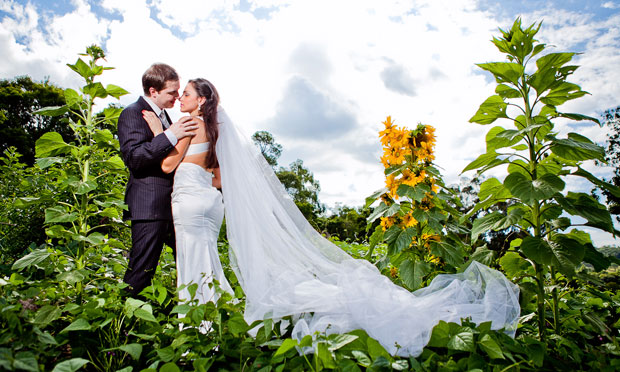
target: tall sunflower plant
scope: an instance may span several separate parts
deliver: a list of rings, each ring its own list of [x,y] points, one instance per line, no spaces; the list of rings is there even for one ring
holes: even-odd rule
[[[375,226],[374,222],[380,218],[380,222],[371,236],[367,258],[371,257],[376,246],[384,241],[387,246],[387,253],[376,264],[381,270],[389,273],[393,280],[412,290],[418,289],[434,274],[455,268],[463,264],[464,248],[460,240],[455,238],[451,215],[458,212],[449,205],[452,196],[444,186],[440,173],[434,165],[435,130],[431,125],[420,124],[414,129],[397,126],[389,115],[383,123],[386,128],[378,133],[384,150],[381,161],[385,169],[385,187],[377,191],[366,199],[366,207],[376,205],[368,218],[369,226]]]
[[[561,112],[558,107],[569,101],[588,94],[577,85],[567,81],[578,67],[570,63],[575,53],[559,52],[543,54],[547,46],[534,39],[542,24],[533,24],[527,28],[523,28],[518,18],[509,30],[500,30],[501,36],[491,41],[506,57],[505,61],[477,64],[480,68],[492,74],[497,84],[495,92],[480,105],[470,122],[485,125],[500,122],[505,125],[495,125],[486,134],[486,151],[464,168],[463,172],[476,170],[478,175],[497,167],[505,167],[507,174],[503,180],[491,176],[481,184],[478,196],[480,201],[461,221],[465,220],[475,213],[501,203],[512,202],[506,211],[497,210],[474,220],[471,232],[472,243],[483,239],[486,233],[511,227],[520,231],[520,237],[510,243],[511,249],[500,260],[500,264],[508,276],[519,283],[523,293],[532,292],[537,297],[536,310],[539,336],[544,341],[548,325],[556,329],[560,327],[559,308],[562,279],[578,276],[582,262],[587,262],[599,271],[609,266],[609,261],[594,248],[589,234],[578,228],[584,225],[618,235],[607,208],[588,193],[567,190],[567,182],[580,179],[591,182],[617,196],[620,192],[618,188],[599,179],[584,168],[585,162],[596,160],[604,162],[605,150],[581,134],[572,132],[562,137],[555,126],[557,120],[589,121],[600,124],[597,119],[582,114]]]

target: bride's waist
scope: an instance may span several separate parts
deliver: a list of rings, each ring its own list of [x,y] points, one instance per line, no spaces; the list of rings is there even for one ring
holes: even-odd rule
[[[212,187],[212,182],[213,174],[197,164],[186,162],[180,163],[175,172],[174,181],[174,188],[186,186],[198,186]]]

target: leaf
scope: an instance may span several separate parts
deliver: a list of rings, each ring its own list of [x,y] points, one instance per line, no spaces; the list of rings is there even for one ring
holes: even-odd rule
[[[589,243],[584,245],[585,249],[583,261],[588,263],[592,265],[596,271],[600,271],[605,270],[611,265],[611,261],[604,255],[594,248],[592,244]]]
[[[124,95],[129,94],[129,92],[122,88],[118,86],[112,84],[108,84],[106,88],[107,93],[115,98],[119,99],[120,97]]]
[[[528,205],[532,205],[539,201],[548,199],[565,188],[565,183],[557,176],[553,174],[545,174],[535,180],[530,179],[521,173],[510,173],[504,181],[504,185],[510,192],[514,196],[518,198],[524,203]]]
[[[484,351],[488,354],[490,358],[495,359],[504,359],[504,357],[501,348],[498,344],[489,334],[484,334],[480,339],[478,343],[483,351]]]
[[[518,85],[520,79],[524,72],[524,68],[521,64],[509,62],[492,62],[488,63],[475,64],[483,69],[492,73],[495,77],[498,83],[508,82],[514,85]]]
[[[61,334],[65,332],[74,331],[88,330],[92,329],[90,324],[86,319],[82,318],[79,318],[74,321],[68,326],[66,327],[61,331],[60,332]]]
[[[385,358],[389,360],[392,358],[389,354],[385,349],[379,342],[374,339],[369,337],[367,340],[368,353],[373,360],[375,360],[380,357],[381,357]]]
[[[538,263],[549,265],[556,267],[559,271],[568,276],[573,276],[575,267],[581,263],[584,255],[584,246],[576,240],[563,235],[557,234],[553,240],[548,242],[540,238],[532,237],[526,237],[521,244],[521,248],[527,257]]]
[[[123,161],[122,160],[119,155],[114,155],[105,161],[106,168],[107,167],[113,169],[124,169],[125,166]]]
[[[581,90],[579,86],[575,84],[566,82],[562,82],[562,83],[555,87],[553,87],[547,95],[540,98],[540,101],[547,105],[557,106],[561,105],[567,101],[581,97],[589,93]]]
[[[489,164],[499,156],[499,154],[494,151],[492,151],[481,155],[465,167],[461,172],[461,174],[465,172],[483,167]]]
[[[548,243],[544,240],[536,237],[529,236],[524,238],[521,245],[521,249],[526,256],[527,257],[540,264],[551,265],[553,253]]]
[[[172,347],[171,346],[167,346],[167,347],[156,349],[156,352],[158,356],[162,361],[167,362],[168,362],[174,359],[175,355],[175,353]]]
[[[74,372],[80,370],[85,364],[90,363],[88,360],[81,358],[74,358],[58,363],[54,368],[52,372]]]
[[[80,181],[77,185],[76,191],[75,191],[77,195],[82,195],[92,191],[96,189],[98,185],[96,180],[95,179],[91,179],[84,182],[85,181]]]
[[[438,324],[434,326],[428,346],[433,347],[438,347],[442,348],[447,346],[448,341],[450,340],[450,328],[448,323],[442,320],[440,320]]]
[[[591,121],[596,123],[600,125],[600,121],[596,118],[585,115],[574,113],[557,113],[557,116],[562,117],[568,118],[577,121]]]
[[[423,279],[430,271],[429,264],[425,262],[419,261],[414,262],[408,259],[403,261],[399,267],[400,275],[403,282],[409,289],[414,290],[420,288]]]
[[[499,221],[505,218],[505,216],[499,212],[495,211],[475,220],[472,227],[472,242],[476,241],[480,235],[488,231]]]
[[[613,184],[601,180],[594,175],[588,172],[579,166],[576,172],[570,173],[570,175],[578,176],[583,177],[587,179],[594,184],[608,191],[613,195],[618,198],[620,198],[620,187],[618,187]]]
[[[460,266],[463,262],[464,258],[464,253],[462,247],[452,244],[447,241],[441,241],[439,242],[431,242],[430,247],[431,248],[430,253],[435,256],[443,258],[447,263],[451,265],[456,267]]]
[[[62,137],[59,133],[55,132],[47,132],[42,135],[35,143],[35,153],[37,158],[47,157],[47,156],[59,154],[64,153],[70,150],[71,146],[65,143]]]
[[[159,369],[159,372],[181,372],[181,371],[178,366],[174,363],[173,362],[169,362],[165,364]]]
[[[469,122],[481,124],[486,125],[492,123],[499,118],[508,118],[506,111],[507,103],[504,102],[502,97],[498,95],[493,95],[495,96],[491,96],[481,104],[478,110],[474,116],[470,118]]]
[[[86,94],[87,94],[93,98],[97,97],[101,98],[105,98],[108,96],[108,92],[106,90],[100,82],[94,82],[96,83],[91,83],[83,87],[82,91]]]
[[[551,67],[558,68],[562,66],[566,63],[570,61],[575,54],[576,53],[550,53],[546,55],[539,58],[536,62],[538,70],[541,70],[551,68]]]
[[[35,372],[39,372],[39,367],[38,362],[35,356],[32,352],[26,352],[22,351],[16,353],[13,365],[17,370],[23,370]]]
[[[368,208],[373,202],[383,194],[387,192],[389,190],[388,189],[384,187],[376,191],[365,199],[365,204],[364,208]]]
[[[596,159],[602,161],[604,161],[605,152],[603,148],[595,144],[586,137],[583,136],[576,133],[569,133],[567,139],[559,139],[551,138],[552,145],[551,148],[551,152],[565,159],[578,161]]]
[[[486,248],[486,244],[485,246],[479,247],[478,247],[470,257],[469,261],[476,261],[488,266],[493,264],[495,253],[491,250]]]
[[[53,165],[54,164],[61,163],[65,163],[67,159],[60,157],[44,157],[46,158],[42,158],[36,159],[36,163],[39,168],[41,169],[45,169]]]
[[[504,84],[498,84],[495,91],[497,94],[504,98],[520,98],[522,95],[519,91],[515,89]]]
[[[52,254],[45,248],[41,248],[43,249],[38,249],[33,251],[25,256],[19,259],[12,265],[11,269],[16,271],[20,271],[31,266],[37,265],[42,262]]]
[[[128,353],[134,360],[138,361],[142,352],[143,348],[141,344],[135,343],[130,343],[132,344],[127,344],[123,345],[118,348],[119,349]]]
[[[590,225],[614,234],[615,231],[610,213],[605,206],[600,203],[590,195],[583,193],[578,193],[568,192],[566,197],[560,196],[556,196],[555,199],[565,211],[572,215],[577,215],[586,219]]]
[[[61,206],[53,206],[55,207],[45,208],[45,224],[57,223],[70,222],[77,221],[78,217],[77,213],[69,213]]]
[[[398,253],[407,248],[411,245],[413,237],[415,237],[416,233],[416,229],[412,227],[408,227],[400,232],[400,233],[396,239],[394,247],[394,253]]]
[[[242,314],[240,313],[235,313],[230,317],[226,323],[230,332],[235,336],[242,334],[248,331],[249,327]]]
[[[325,343],[321,342],[316,346],[316,351],[318,359],[320,360],[323,366],[323,367],[331,369],[337,368],[334,360],[333,353],[328,350],[328,346]]]
[[[499,263],[502,269],[505,273],[508,278],[515,278],[524,274],[531,266],[531,265],[516,252],[508,252],[500,258]]]
[[[93,72],[89,66],[80,58],[79,57],[74,65],[68,64],[67,65],[67,66],[80,75],[85,78],[91,77],[93,76]]]
[[[60,317],[61,313],[61,309],[59,307],[50,305],[45,305],[37,311],[33,320],[33,323],[44,326],[56,320]]]
[[[383,202],[377,207],[372,212],[367,219],[367,222],[370,223],[374,222],[377,218],[384,216],[386,211],[389,209],[388,205]]]
[[[282,344],[275,353],[274,357],[284,354],[298,345],[298,341],[293,339],[288,338],[290,339],[285,339]]]
[[[359,337],[355,335],[347,334],[333,334],[328,337],[328,341],[329,351],[333,351],[337,350],[350,343],[358,339]]]
[[[69,108],[66,106],[48,106],[50,107],[45,107],[35,111],[32,113],[34,114],[46,116],[53,116],[51,117],[63,115],[69,111]]]
[[[451,337],[447,344],[447,348],[452,350],[456,350],[473,352],[475,351],[474,336],[471,330],[463,331]]]
[[[358,363],[364,367],[368,367],[370,366],[372,362],[370,358],[364,352],[357,350],[353,350],[351,353]]]
[[[134,311],[133,315],[137,317],[138,318],[151,322],[153,322],[157,323],[157,319],[153,316],[151,308],[146,306],[142,306],[144,307],[138,309]]]
[[[497,178],[493,177],[486,180],[480,185],[480,190],[478,196],[480,200],[484,200],[488,198],[492,198],[494,200],[503,200],[512,197],[509,191],[505,187]]]
[[[68,88],[64,90],[64,96],[67,106],[71,107],[83,101],[83,97],[76,91],[74,89]]]

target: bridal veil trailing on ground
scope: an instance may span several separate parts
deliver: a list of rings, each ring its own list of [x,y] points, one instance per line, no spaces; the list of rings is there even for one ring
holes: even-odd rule
[[[353,258],[315,231],[298,209],[258,149],[233,123],[221,106],[218,110],[219,132],[216,151],[221,171],[227,233],[230,246],[230,261],[246,296],[245,320],[249,323],[267,318],[276,319],[291,315],[296,319],[292,337],[299,339],[316,332],[339,333],[362,329],[379,342],[393,355],[418,356],[428,342],[433,328],[440,320],[458,322],[468,316],[475,324],[491,320],[493,329],[505,328],[506,332],[514,336],[520,311],[517,286],[509,281],[499,272],[474,261],[463,273],[437,276],[428,287],[412,292],[394,284],[369,262]]]

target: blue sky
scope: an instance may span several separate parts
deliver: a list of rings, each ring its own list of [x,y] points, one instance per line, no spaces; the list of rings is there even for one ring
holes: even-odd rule
[[[549,51],[582,52],[573,61],[581,66],[571,80],[592,94],[567,104],[564,110],[598,117],[605,109],[620,106],[620,0],[565,1],[419,0],[402,1],[342,0],[338,1],[318,0],[184,0],[22,1],[0,0],[0,79],[26,74],[40,80],[46,78],[63,87],[78,87],[79,79],[67,67],[88,44],[97,43],[105,48],[109,65],[116,67],[104,77],[104,82],[117,84],[132,92],[120,101],[128,105],[140,95],[140,75],[152,62],[166,62],[178,68],[183,84],[190,78],[204,77],[214,82],[221,94],[222,104],[248,135],[257,130],[269,130],[284,148],[280,163],[285,166],[299,157],[321,183],[320,199],[328,205],[362,205],[365,197],[384,184],[379,158],[381,151],[377,133],[388,114],[399,124],[412,127],[420,121],[437,127],[437,162],[447,183],[460,182],[462,168],[485,150],[484,137],[488,128],[467,122],[482,101],[494,92],[493,79],[474,65],[503,59],[490,41],[500,28],[509,28],[518,15],[527,24],[543,21],[538,39],[550,45]],[[593,125],[558,122],[556,128],[562,133],[575,130],[602,144],[605,140],[606,131]],[[601,176],[609,175],[611,170],[588,165],[589,170]],[[577,191],[589,187],[583,183],[571,183],[568,187]],[[596,235],[595,240],[600,243],[612,242],[610,236]],[[176,108],[171,110],[173,118],[181,115]],[[488,176],[503,177],[502,170]]]

